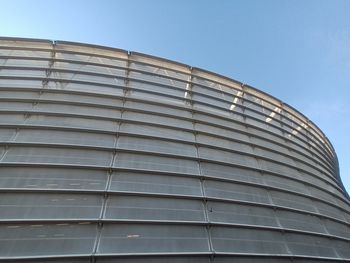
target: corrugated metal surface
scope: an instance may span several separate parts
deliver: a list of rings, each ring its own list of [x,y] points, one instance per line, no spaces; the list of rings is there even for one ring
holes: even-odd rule
[[[330,142],[314,124],[294,109],[269,95],[241,83],[206,71],[170,61],[141,54],[103,47],[58,41],[2,38],[0,44],[0,259],[11,261],[42,262],[189,262],[318,262],[350,260],[350,210],[349,201],[339,178],[336,154]]]

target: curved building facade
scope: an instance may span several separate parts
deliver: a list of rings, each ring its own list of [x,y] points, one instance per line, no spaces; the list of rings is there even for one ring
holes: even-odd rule
[[[246,263],[269,262],[278,263],[344,262],[350,260],[350,209],[349,200],[339,177],[337,158],[332,145],[319,128],[299,112],[277,99],[252,87],[216,74],[175,62],[138,53],[104,47],[69,42],[10,38],[0,38],[0,260],[16,262],[96,262],[100,263],[123,262],[171,262],[218,263],[233,262]]]

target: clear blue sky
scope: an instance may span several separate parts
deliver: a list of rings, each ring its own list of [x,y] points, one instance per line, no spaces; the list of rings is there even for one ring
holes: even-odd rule
[[[350,162],[349,158],[350,140],[350,14],[350,0],[344,0],[218,0],[178,0],[174,1],[160,0],[95,0],[44,0],[0,0],[0,35],[74,41],[104,45],[156,55],[219,73],[251,85],[277,97],[296,108],[317,124],[325,133],[336,149],[340,163],[341,176],[348,192],[350,192]]]

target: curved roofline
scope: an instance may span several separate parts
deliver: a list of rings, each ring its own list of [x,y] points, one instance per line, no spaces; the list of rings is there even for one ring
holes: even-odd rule
[[[145,57],[162,61],[166,62],[196,70],[213,75],[214,76],[230,81],[234,82],[239,85],[248,87],[253,90],[261,93],[277,101],[282,104],[286,105],[293,110],[305,118],[309,122],[315,126],[321,133],[325,137],[332,147],[334,152],[334,148],[332,144],[328,138],[320,128],[311,120],[304,114],[292,106],[287,103],[268,93],[262,90],[250,85],[224,75],[198,67],[191,66],[187,64],[179,62],[173,60],[144,53],[140,52],[132,51],[128,51],[124,49],[115,48],[107,46],[94,44],[89,44],[80,42],[68,41],[56,40],[40,39],[28,38],[6,37],[1,37],[0,35],[0,40],[19,41],[28,41],[48,43],[55,44],[66,44],[79,46],[83,46],[93,48],[105,49],[106,50],[122,52],[127,54],[131,54],[140,55]]]

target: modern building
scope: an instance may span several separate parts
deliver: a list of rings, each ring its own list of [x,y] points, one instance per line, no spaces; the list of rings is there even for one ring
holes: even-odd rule
[[[112,48],[69,42],[11,38],[0,38],[0,259],[6,262],[65,262],[76,263],[91,262],[104,263],[119,262],[134,263],[138,262],[251,263],[264,262],[283,263],[350,262],[350,201],[340,179],[336,154],[329,140],[313,122],[292,107],[263,92],[234,80],[197,68],[156,57]]]

